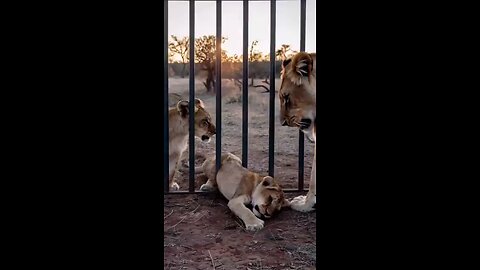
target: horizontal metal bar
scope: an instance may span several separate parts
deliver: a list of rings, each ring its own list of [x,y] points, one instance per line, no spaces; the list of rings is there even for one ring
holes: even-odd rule
[[[195,2],[214,2],[217,0],[195,0]],[[225,2],[239,2],[244,0],[222,0]],[[267,0],[247,0],[250,2],[264,2]],[[292,2],[292,0],[276,0],[276,2]],[[177,2],[188,1],[190,0],[169,0],[167,1]]]
[[[170,192],[164,193],[164,195],[176,195],[201,194],[209,194],[218,193],[216,192],[195,191],[193,192],[186,191],[174,191]],[[297,189],[283,189],[283,192],[288,193],[299,192],[299,190]],[[309,191],[307,190],[309,189],[305,190],[303,191]]]

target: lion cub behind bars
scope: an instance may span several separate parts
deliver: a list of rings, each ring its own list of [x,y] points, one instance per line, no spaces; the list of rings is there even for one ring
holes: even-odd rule
[[[271,176],[261,176],[258,174],[250,171],[243,167],[240,158],[230,153],[226,153],[221,156],[221,167],[216,175],[215,157],[207,158],[202,166],[195,168],[195,172],[199,173],[203,172],[208,178],[207,182],[201,186],[200,190],[205,191],[212,191],[218,189],[225,198],[229,200],[228,206],[232,212],[238,216],[244,223],[247,230],[261,230],[264,226],[264,222],[261,218],[269,218],[276,212],[289,205],[289,203],[284,197],[283,191]],[[252,212],[245,206],[249,204],[253,206]]]

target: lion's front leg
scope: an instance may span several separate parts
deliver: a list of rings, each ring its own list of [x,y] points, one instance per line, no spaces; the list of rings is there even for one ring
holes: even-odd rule
[[[245,205],[245,203],[249,202],[248,198],[244,195],[243,195],[229,201],[228,206],[232,212],[238,216],[244,223],[247,230],[249,230],[253,231],[262,229],[264,226],[264,221],[256,217]]]
[[[172,191],[176,191],[180,189],[179,185],[173,180],[180,157],[181,156],[177,153],[175,152],[169,155],[169,178],[170,188]]]
[[[315,210],[316,200],[316,145],[315,143],[314,154],[314,158],[309,186],[309,191],[306,196],[299,196],[294,198],[290,203],[291,208],[297,211],[305,212],[309,212]]]

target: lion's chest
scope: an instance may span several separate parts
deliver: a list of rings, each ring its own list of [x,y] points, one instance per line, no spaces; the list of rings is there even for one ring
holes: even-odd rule
[[[188,141],[188,135],[186,136],[180,136],[172,138],[169,142],[169,152],[170,154],[175,153],[183,153],[186,149],[188,145],[187,143]]]

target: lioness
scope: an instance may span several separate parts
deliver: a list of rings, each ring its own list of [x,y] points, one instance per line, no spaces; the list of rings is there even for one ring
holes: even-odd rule
[[[177,165],[183,152],[187,149],[188,143],[187,145],[189,134],[189,102],[181,99],[174,108],[169,109],[169,178],[170,188],[173,190],[177,190],[181,187],[177,183],[172,180],[175,173]],[[194,124],[195,136],[201,138],[202,141],[209,142],[211,138],[216,132],[215,126],[212,122],[211,116],[205,109],[204,103],[200,99],[196,98],[194,108]]]
[[[212,191],[218,188],[224,197],[229,200],[228,206],[232,212],[238,216],[244,223],[247,230],[261,230],[264,226],[264,221],[259,218],[269,218],[283,207],[289,206],[289,202],[284,198],[284,194],[280,186],[276,183],[272,177],[268,176],[263,177],[256,173],[250,171],[242,166],[241,160],[236,156],[230,153],[222,154],[221,161],[221,167],[216,175],[215,157],[206,159],[202,166],[194,168],[196,173],[203,172],[208,178],[207,182],[201,186],[200,190],[205,191]],[[252,212],[245,206],[249,204],[253,206]]]
[[[284,60],[282,64],[281,79],[281,83],[279,91],[280,107],[280,121],[283,126],[298,127],[310,141],[315,143],[314,153],[316,153],[316,53],[311,53],[299,52],[290,59]],[[309,190],[306,196],[298,196],[291,201],[291,208],[295,210],[305,212],[314,210],[316,202],[316,154],[314,154]]]

